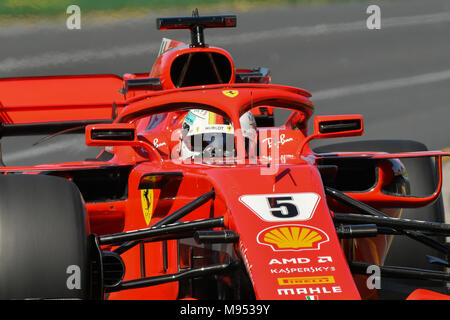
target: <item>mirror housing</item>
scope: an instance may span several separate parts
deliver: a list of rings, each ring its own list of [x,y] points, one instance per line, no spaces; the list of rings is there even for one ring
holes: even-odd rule
[[[160,154],[152,144],[139,140],[137,136],[135,124],[127,123],[113,123],[111,124],[95,124],[86,126],[85,137],[87,146],[101,146],[105,147],[110,146],[122,146],[139,147],[145,149],[151,159],[162,163],[163,160]]]
[[[90,125],[86,126],[86,145],[91,146],[122,146],[126,145],[130,146],[140,144],[140,141],[137,140],[135,124],[123,123],[119,123],[117,124],[100,124]]]
[[[364,130],[363,123],[363,119],[362,115],[326,115],[324,116],[315,116],[313,120],[314,122],[314,133],[306,138],[301,145],[299,149],[299,154],[302,155],[304,148],[311,140],[316,139],[334,138],[345,137],[359,136],[363,135]]]
[[[363,127],[363,119],[362,115],[334,115],[328,116],[318,116],[314,117],[314,138],[317,139],[331,138],[346,137],[359,136],[363,135],[364,128]]]

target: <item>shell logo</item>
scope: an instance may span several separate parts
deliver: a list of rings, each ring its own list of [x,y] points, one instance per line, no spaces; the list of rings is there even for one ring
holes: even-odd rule
[[[319,250],[321,244],[329,241],[328,235],[320,229],[314,227],[302,225],[278,225],[263,230],[258,234],[257,239],[258,243],[269,246],[275,251],[291,251],[314,250]]]

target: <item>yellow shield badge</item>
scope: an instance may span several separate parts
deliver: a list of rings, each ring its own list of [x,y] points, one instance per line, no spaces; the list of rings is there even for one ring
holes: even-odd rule
[[[228,97],[232,98],[236,97],[239,93],[239,91],[237,90],[225,90],[221,92],[223,93],[223,94]]]
[[[142,209],[147,226],[148,226],[151,220],[153,212],[154,200],[154,196],[153,189],[144,189],[142,190],[141,191],[141,195]]]

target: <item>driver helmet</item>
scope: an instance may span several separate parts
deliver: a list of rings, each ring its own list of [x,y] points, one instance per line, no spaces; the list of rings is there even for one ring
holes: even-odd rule
[[[199,158],[227,158],[236,156],[234,133],[234,129],[232,123],[221,115],[210,111],[199,109],[192,109],[187,113],[182,124],[180,159]],[[255,149],[257,139],[255,118],[251,112],[246,112],[240,118],[240,124],[245,143],[246,158]]]

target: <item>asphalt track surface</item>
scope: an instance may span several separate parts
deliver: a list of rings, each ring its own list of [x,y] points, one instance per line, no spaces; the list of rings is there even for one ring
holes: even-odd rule
[[[317,115],[361,113],[365,121],[365,136],[344,140],[382,139],[411,139],[425,143],[429,149],[436,150],[450,146],[449,122],[450,116],[450,2],[446,0],[394,0],[388,1],[362,1],[315,5],[269,6],[238,12],[224,10],[204,11],[200,14],[238,13],[238,25],[236,29],[206,30],[206,43],[226,48],[234,58],[237,67],[242,68],[262,66],[271,69],[273,82],[301,87],[311,92]],[[149,71],[158,51],[162,37],[188,42],[188,31],[157,31],[155,27],[156,14],[138,18],[126,17],[122,19],[82,18],[81,30],[67,30],[65,23],[66,14],[62,13],[60,22],[43,22],[30,25],[1,26],[0,75],[4,77],[24,76],[109,73],[118,74]],[[96,155],[98,149],[84,147],[84,138],[79,135],[66,135],[32,146],[40,137],[2,138],[3,159],[7,165],[24,165],[79,160]],[[381,30],[369,30],[366,25],[368,4],[377,4],[381,9]],[[168,15],[190,15],[190,9],[169,12]],[[331,142],[320,141],[312,144],[316,146]],[[276,122],[284,120],[281,115]],[[341,139],[332,142],[345,141]]]
[[[305,88],[312,93],[317,115],[332,114],[362,113],[365,121],[365,135],[361,139],[411,139],[423,142],[431,149],[439,149],[450,146],[448,120],[450,116],[450,44],[448,40],[450,31],[450,2],[445,0],[374,1],[308,6],[261,7],[238,13],[238,28],[206,31],[206,43],[224,47],[231,53],[238,67],[267,67],[271,69],[273,82]],[[156,31],[154,15],[144,17],[115,20],[82,19],[82,30],[67,30],[64,19],[59,23],[38,23],[32,26],[1,27],[0,73],[2,77],[45,75],[110,73],[118,74],[148,71],[154,61],[162,36],[188,42],[187,31]],[[82,148],[78,144],[80,139],[70,136],[51,140],[34,147],[30,146],[35,138],[3,139],[4,160],[9,164],[28,164],[33,159],[39,161],[60,161],[69,158],[84,156]],[[378,4],[381,9],[381,30],[369,30],[366,26],[368,4]],[[190,9],[170,14],[190,15]],[[232,13],[222,10],[202,14]]]
[[[365,133],[363,137],[314,142],[313,146],[342,141],[382,139],[409,139],[423,142],[433,151],[450,146],[450,0],[413,0],[379,1],[372,0],[334,4],[277,6],[254,8],[248,11],[236,12],[225,10],[200,12],[204,14],[238,13],[238,25],[237,29],[207,30],[205,36],[208,44],[224,47],[230,52],[239,68],[263,66],[271,69],[273,82],[300,87],[311,92],[317,115],[336,114],[363,114],[365,123]],[[145,17],[116,19],[82,19],[82,30],[67,30],[64,19],[57,23],[42,22],[31,26],[23,25],[0,27],[0,73],[1,77],[106,73],[119,74],[149,71],[157,54],[162,36],[188,42],[188,31],[156,31],[154,14]],[[84,137],[80,135],[57,136],[46,142],[32,146],[42,136],[2,138],[3,161],[8,165],[25,165],[80,160],[97,155],[98,149],[84,147]],[[368,4],[378,4],[381,9],[381,30],[368,30],[366,26]],[[190,15],[192,8],[171,12],[170,15]],[[445,185],[444,200],[448,208],[450,200],[450,188]],[[450,162],[445,169],[445,179],[450,182]],[[283,119],[282,115],[277,120],[278,124]]]

